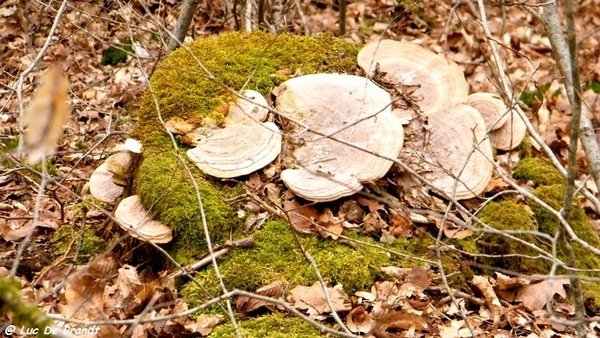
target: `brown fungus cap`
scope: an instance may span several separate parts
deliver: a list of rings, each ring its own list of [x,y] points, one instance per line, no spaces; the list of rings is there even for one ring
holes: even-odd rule
[[[362,189],[361,182],[379,179],[387,173],[393,162],[385,158],[396,159],[403,142],[403,129],[399,120],[391,111],[391,99],[389,94],[366,78],[351,75],[335,74],[314,74],[291,79],[283,83],[274,91],[277,96],[276,107],[283,117],[288,117],[292,122],[286,138],[286,146],[290,169],[282,171],[282,180],[296,194],[312,201],[330,201],[353,194]],[[368,150],[369,152],[354,148],[352,145]],[[336,141],[340,140],[348,144]]]
[[[133,237],[142,240],[146,240],[153,243],[169,243],[172,239],[172,233],[171,229],[163,224],[159,221],[153,220],[151,215],[145,209],[142,205],[138,196],[134,195],[121,200],[115,211],[115,218],[119,226],[125,230]]]
[[[511,110],[507,115],[508,117],[506,123],[498,129],[490,132],[489,136],[492,146],[496,149],[507,151],[516,148],[521,143],[525,136],[527,130],[524,122],[514,110]]]
[[[497,130],[505,124],[508,118],[509,114],[507,115],[508,109],[502,100],[497,95],[490,93],[473,93],[468,96],[468,104],[479,111],[485,122],[488,129]]]
[[[120,197],[124,190],[123,187],[118,185],[113,182],[113,174],[107,168],[107,164],[105,162],[95,169],[90,178],[89,183],[89,187],[91,195],[98,200],[107,203],[113,203]]]
[[[359,53],[357,59],[358,64],[370,76],[374,76],[377,68],[385,81],[395,84],[415,88],[411,95],[422,111],[433,111],[467,102],[468,86],[461,68],[452,61],[447,59],[442,55],[436,54],[414,43],[389,40],[382,40],[367,44]]]
[[[244,92],[245,99],[240,98],[234,103],[230,104],[228,114],[225,120],[225,128],[215,129],[203,127],[196,130],[194,143],[196,147],[187,151],[188,157],[204,172],[209,175],[220,178],[231,178],[249,174],[261,169],[273,161],[279,154],[281,150],[282,136],[277,126],[271,122],[260,122],[265,120],[268,114],[267,103],[264,97],[258,92],[248,90]]]
[[[411,142],[400,151],[400,159],[431,182],[435,187],[457,200],[473,198],[483,192],[491,178],[493,167],[493,154],[489,139],[486,136],[486,127],[483,119],[477,110],[467,105],[457,105],[457,106],[428,113],[421,119],[414,119],[407,128],[407,134],[411,134]],[[422,123],[427,120],[427,127]]]

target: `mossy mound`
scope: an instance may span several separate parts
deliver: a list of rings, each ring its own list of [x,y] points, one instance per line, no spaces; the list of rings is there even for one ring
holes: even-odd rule
[[[280,313],[271,314],[247,320],[238,321],[242,336],[246,338],[262,338],[266,337],[271,338],[319,338],[324,336],[320,332],[307,322],[298,317],[286,317]],[[216,327],[210,336],[212,338],[227,338],[235,336],[235,332],[231,324],[224,324]]]
[[[531,212],[525,206],[514,201],[502,201],[489,203],[480,213],[477,217],[499,230],[536,230],[552,237],[556,235],[559,223],[555,216],[532,199],[527,199],[527,205],[531,208]],[[525,158],[518,163],[513,176],[524,181],[531,181],[536,188],[532,194],[556,210],[560,211],[563,205],[566,188],[564,177],[546,160],[539,158]],[[472,253],[509,254],[537,255],[536,251],[503,236],[486,234],[481,237]],[[551,266],[549,261],[519,257],[507,257],[500,259],[491,259],[485,258],[477,261],[489,265],[503,268],[525,274],[546,274]],[[578,237],[596,248],[600,248],[600,240],[590,225],[581,204],[576,202],[570,216],[569,223]],[[570,241],[576,257],[576,268],[585,270],[600,269],[600,257],[593,254],[577,243]],[[600,308],[600,296],[598,284],[584,281],[582,285],[585,295],[590,302],[587,308]],[[516,236],[552,254],[552,241],[536,236],[527,234]],[[600,277],[599,272],[581,272],[581,276]],[[557,258],[565,262],[565,254],[559,250]],[[562,268],[558,273],[567,273]]]
[[[589,224],[584,211],[580,204],[576,202],[570,216],[569,223],[578,237],[596,248],[600,248],[600,240]],[[565,187],[562,185],[552,185],[548,186],[540,186],[532,193],[541,200],[556,210],[561,210],[564,201]],[[558,219],[540,205],[530,200],[529,203],[538,220],[540,231],[551,235],[555,234],[558,228]],[[577,259],[577,267],[583,269],[600,269],[600,257],[590,253],[578,244],[571,242]],[[564,255],[559,254],[559,258],[564,259]]]
[[[566,180],[554,166],[547,160],[540,158],[529,157],[521,160],[517,165],[513,173],[514,178],[522,180],[526,182],[529,181],[533,182],[535,186],[559,184],[565,184]]]
[[[79,252],[77,252],[78,258],[75,263],[78,264],[83,264],[87,262],[90,257],[105,252],[107,245],[106,241],[97,236],[91,231],[88,228],[83,234],[83,242],[81,239],[81,231],[75,229],[71,226],[62,226],[55,231],[52,240],[57,250],[53,254],[63,254],[67,253],[70,255],[75,255],[75,251],[78,247],[78,243],[81,241],[81,246]]]
[[[349,295],[359,290],[368,290],[381,273],[379,267],[392,264],[389,257],[384,251],[373,248],[361,246],[356,250],[346,245],[312,236],[295,235],[289,225],[284,222],[267,222],[262,230],[253,235],[257,244],[252,248],[231,251],[225,260],[219,262],[219,269],[227,289],[242,288],[251,291],[281,279],[292,285],[311,285],[318,280],[315,272],[302,253],[300,245],[313,257],[323,278],[332,285],[341,284]],[[202,285],[202,289],[191,283],[181,291],[195,306],[207,301],[206,290],[216,295],[219,290],[214,270],[209,269],[199,273],[196,278]],[[369,238],[361,238],[361,240],[374,244]],[[359,234],[351,233],[348,236],[358,238]]]
[[[211,116],[215,121],[223,118],[216,108],[224,103],[232,101],[234,97],[229,90],[252,89],[264,94],[293,75],[326,72],[355,73],[358,48],[354,45],[329,35],[318,36],[313,38],[287,35],[274,36],[261,32],[247,33],[230,33],[214,38],[200,39],[174,52],[162,62],[152,77],[149,90],[142,96],[137,114],[138,119],[131,136],[140,140],[145,148],[137,179],[136,191],[143,205],[154,213],[158,219],[173,228],[174,240],[168,250],[180,264],[189,264],[206,253],[206,244],[202,230],[200,208],[190,174],[198,184],[207,222],[213,241],[220,242],[231,237],[240,237],[241,230],[234,214],[235,208],[226,200],[244,192],[233,184],[224,184],[206,177],[187,159],[185,146],[179,143],[177,151],[161,123],[159,117],[164,121],[177,116],[185,119]]]
[[[499,234],[486,233],[476,239],[476,243],[479,253],[498,256],[499,257],[483,257],[476,260],[481,264],[505,269],[511,271],[533,274],[537,273],[542,274],[549,273],[551,266],[551,262],[540,258],[528,258],[524,256],[540,256],[539,252],[520,242]],[[526,206],[514,200],[505,200],[491,203],[484,207],[478,215],[481,221],[500,231],[527,231],[532,232],[537,230],[537,224],[534,216]],[[515,233],[513,236],[541,248],[546,248],[540,240],[532,234],[521,234]],[[513,257],[512,254],[520,254]]]

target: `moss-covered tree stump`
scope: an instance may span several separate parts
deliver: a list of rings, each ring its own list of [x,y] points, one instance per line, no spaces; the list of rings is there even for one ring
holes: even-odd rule
[[[165,247],[178,263],[184,265],[196,261],[208,252],[202,222],[205,218],[211,241],[218,244],[248,236],[244,229],[243,221],[237,215],[238,205],[228,202],[245,193],[242,186],[235,180],[217,180],[204,175],[184,154],[188,148],[177,137],[172,139],[161,123],[175,117],[186,119],[209,117],[216,122],[223,119],[219,107],[234,100],[233,90],[251,89],[266,94],[275,86],[293,76],[323,72],[354,74],[358,72],[356,64],[357,46],[329,35],[306,37],[284,35],[274,36],[259,32],[250,34],[232,33],[213,38],[200,39],[174,52],[159,65],[151,80],[149,89],[142,98],[132,136],[142,142],[144,150],[136,181],[136,191],[145,207],[155,214],[156,218],[173,229],[174,240]],[[260,230],[252,234],[257,244],[251,249],[234,249],[219,261],[220,272],[227,288],[239,288],[251,291],[280,279],[289,285],[312,285],[317,279],[314,271],[302,254],[301,247],[307,250],[314,258],[326,281],[332,284],[341,283],[348,294],[369,288],[380,274],[379,266],[392,264],[388,255],[381,251],[366,247],[353,248],[330,240],[295,234],[285,220],[270,220]],[[183,293],[192,304],[200,304],[220,292],[213,269],[206,269],[197,276],[203,287],[191,283],[183,288]],[[362,235],[361,240],[375,242]],[[204,212],[200,211],[199,195]],[[197,194],[192,176],[198,187]],[[277,317],[278,323],[286,319]]]

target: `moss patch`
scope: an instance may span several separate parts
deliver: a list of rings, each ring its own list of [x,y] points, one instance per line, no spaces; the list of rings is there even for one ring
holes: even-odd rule
[[[600,240],[589,224],[584,211],[580,204],[577,202],[572,211],[569,222],[577,236],[596,248],[600,248]],[[563,205],[565,187],[561,185],[540,186],[532,193],[536,196],[556,210],[560,210]],[[540,231],[552,235],[556,233],[558,226],[558,220],[548,211],[531,200],[529,204],[536,215],[539,223]],[[596,269],[600,268],[600,257],[589,253],[582,247],[575,243],[571,242],[577,259],[577,267],[585,269]],[[564,259],[564,255],[560,254],[559,258]]]
[[[485,258],[478,258],[478,262],[485,265],[502,268],[512,271],[516,271],[530,274],[537,273],[544,274],[548,272],[551,266],[549,261],[538,258],[533,259],[520,256],[510,256],[510,254],[516,254],[532,256],[538,256],[541,254],[524,244],[499,234],[485,233],[476,240],[479,253],[491,255],[503,255],[503,257]],[[478,215],[481,220],[495,229],[502,231],[510,230],[515,231],[537,231],[537,225],[534,216],[525,205],[517,203],[515,200],[504,200],[506,201],[492,202],[485,206]],[[542,243],[536,236],[529,234],[514,234],[513,236],[527,242],[542,248],[546,247]]]
[[[19,326],[23,326],[29,329],[39,329],[38,337],[49,337],[49,335],[44,332],[43,328],[53,326],[53,321],[46,317],[45,313],[35,305],[24,301],[19,289],[19,282],[15,279],[6,277],[8,278],[0,278],[0,317],[9,316],[12,324]]]
[[[302,319],[295,317],[285,317],[283,314],[277,313],[272,314],[246,320],[238,321],[242,336],[248,338],[261,338],[265,337],[274,338],[319,338],[324,336],[314,327]],[[212,338],[218,338],[222,337],[227,338],[235,336],[235,332],[231,324],[224,324],[216,327],[210,336]]]
[[[566,180],[554,166],[547,160],[540,158],[525,158],[518,163],[513,173],[513,177],[525,181],[532,181],[535,186],[559,184],[565,184]]]
[[[185,169],[184,164],[188,167],[199,187],[210,233],[214,242],[241,236],[241,230],[234,212],[236,208],[226,201],[240,191],[204,176],[187,158],[184,147],[180,144],[175,148],[160,122],[159,116],[165,121],[176,116],[183,118],[212,116],[215,121],[219,119],[219,106],[234,99],[227,86],[233,90],[252,89],[265,94],[276,85],[294,75],[326,72],[357,73],[356,58],[359,49],[354,45],[329,35],[310,37],[283,35],[274,36],[261,32],[248,33],[228,33],[215,38],[201,39],[187,45],[190,53],[181,47],[163,61],[153,76],[148,90],[140,100],[140,108],[136,114],[138,120],[131,135],[142,142],[145,150],[139,170],[136,189],[143,205],[154,213],[158,219],[174,229],[174,240],[168,249],[178,262],[185,264],[193,262],[207,252],[201,223],[200,211],[192,181]]]
[[[56,241],[57,254],[62,254],[75,255],[75,251],[79,244],[81,235],[80,231],[69,226],[62,226],[53,234],[53,242]],[[75,264],[85,264],[90,256],[102,253],[106,250],[106,242],[102,239],[98,237],[88,230],[84,232],[83,241],[79,252],[78,253],[79,257]]]
[[[230,252],[225,259],[219,261],[219,270],[228,289],[237,288],[253,291],[258,288],[269,284],[277,280],[283,280],[292,285],[312,285],[317,279],[314,271],[300,250],[294,234],[286,222],[267,222],[262,230],[255,234],[256,246],[250,249],[237,249]],[[360,247],[356,250],[346,245],[340,244],[332,240],[326,240],[313,236],[298,236],[299,242],[310,254],[316,262],[320,272],[324,279],[332,285],[341,283],[348,294],[352,294],[356,291],[369,289],[380,273],[379,267],[391,264],[390,258],[383,251],[368,247]],[[217,279],[213,269],[200,272],[196,279],[210,292],[218,293]],[[192,303],[197,305],[206,301],[205,291],[190,283],[182,292]],[[358,237],[360,235],[352,233],[348,236]]]

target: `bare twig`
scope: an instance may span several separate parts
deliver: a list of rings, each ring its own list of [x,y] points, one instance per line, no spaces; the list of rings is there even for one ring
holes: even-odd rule
[[[169,38],[169,42],[167,48],[167,53],[169,53],[176,49],[184,40],[186,33],[190,26],[194,16],[198,2],[198,0],[184,0],[181,5],[181,11],[177,20],[176,25],[172,33],[172,37]]]

